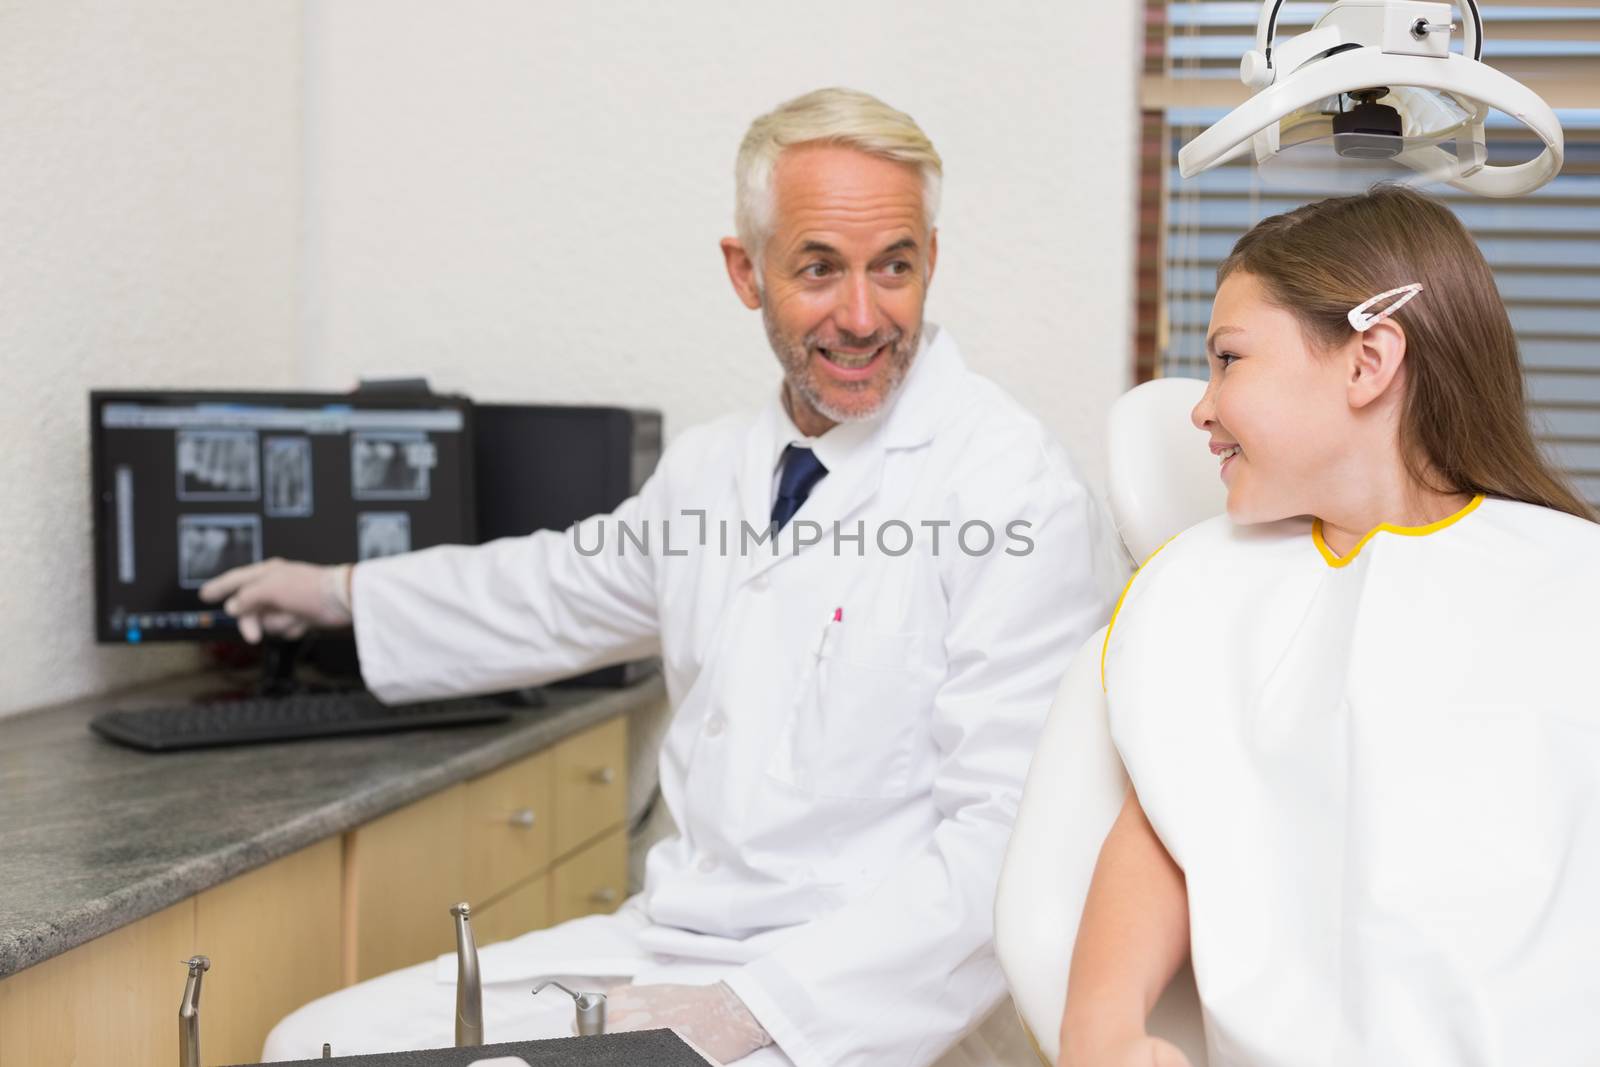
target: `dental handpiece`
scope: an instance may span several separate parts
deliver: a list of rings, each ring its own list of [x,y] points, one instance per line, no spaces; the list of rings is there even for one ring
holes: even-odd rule
[[[186,962],[188,974],[179,1013],[179,1067],[201,1067],[199,1019],[199,1005],[203,975],[210,967],[210,960],[204,955],[195,955]]]
[[[449,909],[455,921],[458,968],[456,995],[455,1047],[481,1046],[484,1042],[481,978],[477,951],[470,924],[470,904],[462,902]]]

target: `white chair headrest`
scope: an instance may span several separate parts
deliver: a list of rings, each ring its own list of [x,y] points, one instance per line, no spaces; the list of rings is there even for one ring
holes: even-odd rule
[[[1226,490],[1219,477],[1217,460],[1209,451],[1206,435],[1192,424],[1189,414],[1204,392],[1205,383],[1194,378],[1160,378],[1138,386],[1121,396],[1112,406],[1108,421],[1108,498],[1113,521],[1134,562],[1140,563],[1176,533],[1226,510]]]

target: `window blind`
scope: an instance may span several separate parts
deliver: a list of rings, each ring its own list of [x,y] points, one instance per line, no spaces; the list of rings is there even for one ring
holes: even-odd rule
[[[1600,510],[1600,8],[1543,4],[1485,6],[1485,58],[1541,92],[1560,85],[1566,106],[1556,106],[1566,137],[1566,162],[1558,178],[1525,197],[1495,201],[1443,187],[1430,188],[1462,219],[1492,267],[1519,341],[1534,432],[1555,463],[1567,472],[1582,496]],[[1239,236],[1260,219],[1348,189],[1303,176],[1266,182],[1250,162],[1227,164],[1185,181],[1176,172],[1177,149],[1233,107],[1233,99],[1217,99],[1192,91],[1198,85],[1226,86],[1235,75],[1239,53],[1253,45],[1257,4],[1223,0],[1178,0],[1147,5],[1146,90],[1141,174],[1147,188],[1141,199],[1139,322],[1134,341],[1137,379],[1161,375],[1207,376],[1204,346],[1217,267]],[[1539,151],[1536,138],[1512,120],[1496,115],[1486,128],[1490,162],[1528,159]],[[1305,29],[1327,4],[1286,3],[1280,21],[1289,35]],[[1248,92],[1235,80],[1227,91],[1242,100]]]

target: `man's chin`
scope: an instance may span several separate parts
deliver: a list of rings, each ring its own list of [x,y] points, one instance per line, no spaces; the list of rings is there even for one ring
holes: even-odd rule
[[[886,389],[875,389],[869,393],[864,391],[843,396],[815,393],[808,397],[812,406],[819,414],[836,423],[864,421],[875,417],[885,409],[889,395]]]
[[[904,355],[892,349],[879,358],[881,363],[873,375],[858,382],[840,381],[814,363],[808,363],[800,374],[789,373],[788,386],[792,400],[798,398],[817,414],[833,423],[860,422],[876,418],[887,410],[908,378],[910,369],[909,358],[901,366],[896,359]]]

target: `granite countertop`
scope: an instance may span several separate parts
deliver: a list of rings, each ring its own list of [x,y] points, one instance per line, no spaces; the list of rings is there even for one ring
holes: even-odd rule
[[[539,750],[587,727],[662,699],[664,685],[658,675],[627,689],[553,689],[544,708],[518,709],[507,722],[434,730],[152,754],[118,746],[88,732],[89,719],[106,709],[170,701],[217,679],[191,680],[0,718],[0,979],[329,836],[343,832],[431,793]]]

